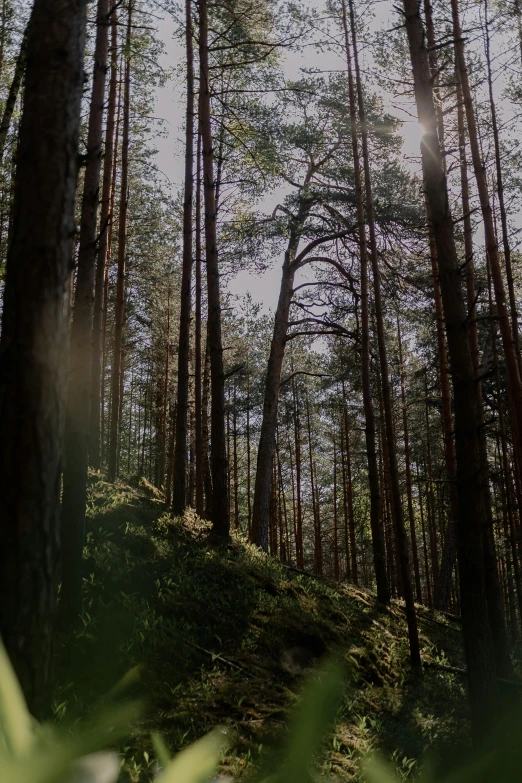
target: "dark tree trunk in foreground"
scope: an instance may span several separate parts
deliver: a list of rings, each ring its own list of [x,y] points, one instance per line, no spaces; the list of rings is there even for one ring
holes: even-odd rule
[[[202,143],[205,213],[205,226],[208,308],[208,336],[211,370],[211,447],[212,499],[212,515],[213,531],[224,538],[228,538],[230,525],[228,510],[227,465],[225,426],[225,407],[223,353],[221,330],[221,315],[220,288],[216,224],[216,196],[215,192],[210,97],[209,69],[208,16],[207,0],[200,0],[199,8],[200,12],[199,46],[200,62],[200,128]]]
[[[183,253],[180,301],[180,317],[178,351],[177,402],[175,446],[173,478],[173,491],[172,510],[174,514],[179,516],[184,513],[186,505],[187,469],[187,425],[189,405],[189,372],[192,252],[193,160],[194,154],[194,86],[193,55],[193,41],[191,0],[186,0],[186,18],[185,27],[186,49],[186,91],[185,174],[183,216]]]
[[[512,405],[512,428],[515,447],[522,445],[522,390],[519,371],[516,336],[512,331],[508,314],[501,271],[498,245],[489,198],[484,167],[480,161],[479,144],[462,41],[455,43],[458,83],[461,90],[467,123],[472,159],[480,200],[485,232],[487,257],[495,292],[500,328],[502,334],[509,392]],[[484,501],[487,523],[483,532],[483,543],[485,562],[486,593],[488,601],[490,624],[496,658],[498,676],[510,678],[513,672],[509,654],[507,632],[498,574],[493,527],[493,517],[489,484],[489,469],[483,410],[480,405],[479,416],[480,449],[482,465]],[[469,332],[472,361],[475,356],[474,368],[479,399],[481,398],[481,385],[479,379],[478,356],[478,339],[475,319],[472,319]],[[474,279],[470,277],[473,271],[471,266],[467,282],[468,308],[472,315],[474,301]],[[456,37],[461,38],[457,1],[452,0],[453,30]],[[508,280],[512,270],[508,264]]]
[[[118,266],[116,296],[115,327],[112,365],[111,372],[111,410],[110,433],[108,455],[108,477],[110,481],[114,481],[117,474],[117,463],[120,427],[121,390],[122,372],[122,349],[125,309],[126,240],[127,236],[129,127],[130,123],[130,52],[132,21],[132,4],[129,5],[126,39],[126,45],[127,57],[125,65],[124,90],[123,125],[121,161],[121,182],[118,235]]]
[[[459,517],[457,531],[462,622],[472,713],[473,738],[477,745],[487,736],[498,707],[498,691],[495,662],[489,622],[485,587],[482,531],[487,523],[482,484],[484,479],[481,461],[479,423],[481,402],[475,376],[468,336],[468,322],[461,282],[460,265],[456,250],[451,212],[449,207],[447,183],[439,144],[430,70],[423,26],[416,0],[404,0],[405,21],[410,51],[418,118],[425,131],[421,145],[423,175],[436,246],[455,402],[455,431]]]
[[[90,425],[92,341],[92,327],[97,250],[96,233],[102,150],[104,102],[108,49],[109,0],[98,0],[97,25],[92,91],[89,120],[85,174],[80,226],[80,234],[73,317],[70,340],[69,371],[64,444],[64,463],[61,526],[63,554],[62,565],[61,612],[64,622],[72,621],[79,614],[81,595],[81,561],[84,541],[85,514],[87,495],[87,477]]]
[[[2,433],[0,456],[0,528],[3,542],[0,551],[0,632],[19,675],[31,709],[38,715],[44,711],[50,680],[53,625],[57,591],[58,525],[62,438],[66,386],[65,357],[70,313],[65,295],[72,262],[74,230],[74,199],[77,175],[78,135],[82,89],[86,0],[35,0],[28,30],[26,75],[13,208],[13,231],[8,255],[2,329],[0,385],[0,429]]]

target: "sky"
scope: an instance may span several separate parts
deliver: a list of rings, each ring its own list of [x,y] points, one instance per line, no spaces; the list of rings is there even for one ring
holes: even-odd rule
[[[177,71],[167,85],[157,91],[156,115],[165,121],[165,137],[157,140],[158,153],[157,162],[160,169],[177,190],[183,186],[184,104],[185,100],[183,67],[184,47],[177,36],[174,21],[167,14],[159,25],[159,32],[165,48],[162,64],[164,68]],[[281,259],[275,259],[273,266],[261,276],[245,270],[226,282],[229,292],[239,298],[249,292],[255,302],[259,302],[264,312],[274,309],[277,302],[281,272]],[[414,116],[414,107],[411,103],[402,104],[389,95],[383,95],[385,110],[403,121],[402,131],[403,141],[402,155],[406,166],[415,171],[420,171],[420,139],[422,131]],[[326,71],[344,69],[344,61],[332,51],[320,52],[308,47],[304,52],[287,54],[284,63],[285,75],[289,78],[297,78],[301,68],[313,66]],[[397,14],[389,0],[374,3],[377,10],[367,30],[371,40],[371,35],[390,28],[397,23]],[[260,207],[271,213],[277,203],[277,196],[271,195]],[[363,73],[365,69],[365,61],[372,56],[362,48],[361,52]]]

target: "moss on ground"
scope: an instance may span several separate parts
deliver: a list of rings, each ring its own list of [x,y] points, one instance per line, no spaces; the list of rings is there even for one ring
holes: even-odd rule
[[[289,709],[298,697],[303,675],[325,654],[341,651],[347,665],[347,680],[333,732],[325,746],[323,770],[341,780],[358,780],[358,759],[372,747],[393,756],[400,777],[405,779],[426,751],[438,766],[446,767],[466,748],[469,729],[463,679],[447,671],[427,667],[420,676],[409,669],[405,616],[398,602],[384,610],[371,592],[343,583],[331,583],[286,568],[237,537],[228,547],[213,540],[208,524],[191,515],[175,520],[167,513],[161,496],[140,482],[135,487],[105,483],[99,476],[91,476],[84,568],[84,599],[81,625],[73,639],[64,639],[57,655],[61,682],[55,705],[57,717],[81,714],[133,666],[141,665],[141,690],[149,704],[144,720],[125,749],[125,772],[133,783],[151,780],[155,768],[150,731],[160,731],[172,749],[176,751],[218,724],[232,728],[235,744],[223,761],[223,769],[233,777],[248,775],[263,749],[285,729]],[[460,629],[447,619],[419,607],[422,660],[463,666]]]

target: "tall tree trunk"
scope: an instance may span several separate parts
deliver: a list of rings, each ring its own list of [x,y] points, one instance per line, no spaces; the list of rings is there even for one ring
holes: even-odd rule
[[[280,496],[283,515],[284,527],[284,546],[280,547],[282,562],[286,564],[291,561],[289,536],[288,519],[287,508],[284,484],[278,443],[276,443],[276,449],[277,469],[280,491]]]
[[[323,567],[321,532],[319,516],[319,511],[317,507],[316,490],[316,483],[314,479],[314,470],[313,451],[311,423],[309,399],[307,393],[306,398],[307,432],[308,440],[311,492],[312,508],[314,531],[314,573],[322,576],[322,565]]]
[[[294,262],[299,240],[299,233],[304,217],[306,207],[302,205],[297,216],[291,219],[290,236],[283,264],[280,291],[274,322],[274,326],[266,377],[262,424],[258,449],[254,494],[252,522],[252,541],[267,552],[268,546],[268,521],[273,458],[275,450],[275,442],[281,375],[286,344],[290,308],[293,291],[293,283],[295,272]]]
[[[514,576],[514,581],[516,588],[518,609],[522,619],[522,583],[516,543],[515,525],[513,511],[515,506],[514,502],[507,450],[505,420],[501,393],[495,330],[492,322],[491,328],[493,341],[495,373],[495,379],[499,417],[499,436],[497,436],[499,457],[499,461],[502,466],[503,475],[500,480],[501,488],[504,484],[504,505],[505,513],[504,520],[507,524],[506,539],[506,553],[511,549],[511,561],[508,568],[508,575]],[[517,625],[512,623],[511,633],[518,638],[519,634],[519,629]]]
[[[443,610],[447,608],[456,553],[456,536],[455,532],[458,516],[458,502],[456,488],[456,465],[451,404],[451,398],[442,297],[441,293],[436,249],[430,220],[428,205],[426,209],[427,218],[434,292],[437,337],[442,410],[443,439],[446,473],[449,485],[450,513],[444,539],[440,567],[433,575],[434,583],[434,598],[436,608]]]
[[[169,284],[167,296],[167,328],[166,341],[165,364],[163,396],[163,405],[161,431],[161,455],[159,472],[160,480],[160,487],[164,486],[165,476],[166,457],[167,445],[167,417],[170,400],[169,401],[170,361],[170,286]]]
[[[346,502],[347,518],[350,541],[351,561],[351,566],[348,570],[348,562],[347,565],[347,571],[349,570],[353,584],[358,585],[357,550],[356,546],[355,523],[355,516],[353,502],[353,489],[349,424],[348,413],[345,400],[343,399],[344,420],[345,463],[346,477]],[[343,397],[344,398],[344,387],[343,389]],[[348,549],[347,551],[347,560],[348,558]]]
[[[166,491],[165,489],[166,505],[170,509],[172,493],[172,480],[174,455],[175,439],[175,422],[176,418],[175,413],[175,404],[170,406],[170,423],[169,446],[167,460]]]
[[[58,527],[63,427],[66,389],[66,351],[69,326],[69,310],[65,295],[73,258],[74,212],[86,17],[86,0],[35,0],[28,28],[26,73],[13,206],[13,229],[7,260],[0,361],[0,498],[0,528],[3,542],[0,551],[0,632],[19,677],[31,710],[40,718],[47,709],[51,674],[53,629],[57,592]]]
[[[4,112],[0,121],[0,163],[2,162],[4,154],[7,138],[20,88],[26,67],[27,49],[27,28],[24,32],[18,57],[15,66],[14,74],[4,108]]]
[[[102,359],[104,352],[102,341],[103,335],[104,305],[104,287],[109,250],[109,224],[113,219],[112,210],[112,173],[115,154],[115,127],[118,69],[118,54],[117,49],[118,39],[117,13],[115,9],[111,15],[111,65],[106,126],[99,237],[95,284],[92,337],[91,396],[89,457],[91,466],[98,471],[101,467],[101,421],[102,417],[101,408],[103,402],[101,393],[103,365]]]
[[[196,187],[195,232],[195,387],[195,455],[196,471],[195,475],[196,513],[202,518],[204,514],[204,476],[203,453],[202,424],[202,255],[201,232],[201,134],[198,132],[197,141]]]
[[[212,519],[213,490],[209,456],[208,408],[210,385],[210,359],[208,337],[206,342],[202,394],[202,445],[203,475],[205,494],[205,514],[207,519]]]
[[[386,572],[384,533],[381,512],[381,497],[379,487],[378,471],[375,442],[375,417],[371,392],[370,369],[369,295],[368,290],[368,264],[362,181],[357,134],[357,115],[355,91],[351,63],[348,21],[345,0],[343,0],[342,6],[348,81],[349,101],[356,201],[360,256],[361,300],[361,366],[366,448],[370,494],[370,520],[374,565],[378,598],[381,603],[388,604],[390,600],[390,592]]]
[[[465,302],[461,285],[460,266],[456,249],[446,181],[439,142],[426,40],[417,0],[404,0],[405,23],[410,51],[418,118],[424,130],[421,146],[421,152],[424,181],[436,245],[455,401],[455,434],[457,465],[457,484],[459,507],[458,540],[459,571],[463,633],[469,681],[474,741],[478,745],[487,734],[498,706],[498,691],[495,660],[488,617],[481,532],[487,523],[482,484],[484,480],[481,461],[479,424],[481,402],[477,387],[469,342]]]
[[[511,324],[515,349],[519,363],[519,374],[520,372],[520,351],[518,317],[512,269],[511,252],[504,195],[504,190],[499,133],[493,90],[493,81],[491,63],[488,8],[488,0],[484,0],[485,42],[485,49],[487,68],[489,98],[494,146],[495,156],[496,186],[496,195],[498,199],[502,232],[502,241],[510,306]]]
[[[186,120],[185,143],[185,173],[183,215],[183,253],[180,301],[180,317],[178,355],[177,410],[174,464],[172,512],[179,517],[184,513],[186,505],[187,467],[187,433],[189,385],[190,321],[191,311],[192,245],[193,232],[192,227],[193,191],[194,125],[194,76],[193,53],[192,0],[185,0],[186,80]]]
[[[490,625],[492,633],[499,676],[509,679],[513,676],[505,618],[502,604],[493,531],[493,517],[490,492],[488,454],[482,404],[479,409],[479,431],[482,468],[485,479],[483,484],[484,500],[487,518],[487,524],[484,530],[484,545],[486,589],[489,608]],[[461,170],[462,201],[464,216],[464,229],[466,264],[466,289],[469,326],[469,338],[472,360],[477,383],[478,395],[482,396],[480,377],[478,332],[476,318],[476,299],[473,255],[473,235],[471,226],[465,139],[465,129],[460,72],[457,67],[456,75],[459,139]]]
[[[211,465],[213,492],[212,515],[213,531],[224,539],[229,537],[230,522],[228,514],[227,463],[225,429],[225,409],[223,353],[221,327],[220,285],[217,242],[216,209],[216,198],[214,182],[209,72],[208,14],[208,0],[200,0],[199,8],[200,14],[199,44],[200,64],[200,89],[199,112],[202,145],[205,209],[205,226],[208,308],[208,334],[211,368]]]
[[[426,529],[424,517],[424,509],[422,499],[422,490],[418,464],[417,467],[417,479],[418,495],[422,537],[423,543],[423,554],[426,585],[427,604],[430,608],[433,605],[432,600],[432,590],[429,565],[428,549],[427,544]]]
[[[516,19],[517,27],[517,34],[519,48],[520,60],[522,64],[522,15],[521,11],[520,0],[514,0],[514,10]]]
[[[161,352],[159,350],[156,364],[155,391],[154,422],[154,465],[153,482],[156,487],[161,488],[163,481],[161,469],[163,438],[163,423],[164,401],[165,375]],[[123,400],[123,387],[122,385],[121,396]]]
[[[513,679],[513,670],[509,648],[509,643],[497,563],[497,557],[494,533],[494,522],[490,489],[488,454],[483,410],[481,406],[480,430],[480,441],[482,469],[486,478],[483,488],[487,519],[487,524],[483,532],[483,542],[485,565],[486,592],[488,604],[490,624],[495,652],[498,676],[508,679]],[[481,386],[479,368],[475,367],[475,372],[479,393],[481,396]],[[472,311],[474,300],[469,299],[470,291],[468,291],[468,311]],[[491,288],[491,277],[490,266],[488,263],[488,283]],[[476,330],[476,321],[471,328]],[[490,298],[490,309],[493,304]],[[476,335],[474,340],[478,343]]]
[[[380,275],[373,205],[373,199],[368,144],[368,137],[363,94],[358,58],[356,32],[353,5],[353,0],[350,0],[350,16],[352,32],[352,39],[360,123],[366,199],[366,211],[369,231],[374,290],[375,310],[380,368],[381,372],[386,434],[388,449],[391,507],[397,545],[403,596],[405,601],[410,649],[411,664],[415,667],[421,666],[418,632],[410,570],[407,538],[401,497],[391,396],[380,284]]]
[[[3,74],[5,57],[5,50],[6,34],[8,27],[8,17],[10,10],[8,3],[8,0],[2,0],[2,4],[0,28],[0,76]]]
[[[446,472],[449,485],[450,505],[450,514],[444,536],[440,570],[438,566],[433,576],[434,586],[435,606],[440,609],[447,608],[456,554],[456,537],[455,532],[458,515],[458,503],[456,491],[456,467],[451,404],[451,397],[442,299],[440,287],[436,247],[430,220],[429,206],[426,200],[426,210],[429,244],[433,281],[436,322],[442,409],[443,438]],[[433,19],[431,0],[424,0],[424,8],[430,68],[432,80],[439,141],[443,153],[442,162],[446,173],[445,139],[444,118],[440,88],[440,73],[437,54],[438,50]],[[428,521],[430,515],[428,506]]]
[[[134,393],[134,374],[133,370],[131,374],[130,389],[129,416],[128,421],[128,439],[127,462],[127,476],[131,476],[131,462],[132,440],[133,411]]]
[[[190,425],[189,430],[189,444],[188,467],[188,489],[187,504],[189,508],[194,508],[195,480],[195,458],[194,435],[194,410],[193,406],[190,406],[190,416],[189,421]]]
[[[297,504],[296,525],[296,563],[298,568],[304,568],[303,526],[302,505],[301,465],[301,442],[300,421],[295,380],[293,377],[292,382],[293,416],[294,422],[294,438],[295,452],[296,474],[296,500]]]
[[[339,553],[338,520],[338,512],[337,505],[338,501],[337,468],[337,452],[335,438],[333,441],[333,513],[334,535],[334,540],[333,544],[334,548],[334,577],[337,582],[340,578]],[[347,563],[349,559],[348,550],[347,552]]]
[[[513,334],[508,311],[492,210],[488,192],[485,167],[481,158],[477,128],[464,50],[464,42],[460,25],[457,0],[451,0],[453,23],[453,33],[455,44],[455,55],[460,78],[468,131],[473,167],[480,203],[484,227],[486,250],[490,266],[504,354],[505,358],[509,392],[511,401],[512,428],[518,455],[522,454],[522,386],[520,378],[518,358],[516,348],[516,338]]]
[[[246,413],[246,461],[247,459],[246,470],[247,473],[246,478],[247,505],[248,518],[247,525],[248,536],[250,540],[251,534],[252,510],[251,481],[251,443],[250,420],[250,407],[251,403],[250,398],[250,368],[247,366],[247,390]]]
[[[109,265],[111,261],[112,249],[113,244],[112,240],[115,223],[115,212],[118,164],[118,151],[122,110],[122,80],[118,79],[118,106],[115,133],[109,213],[111,217],[108,225],[107,252],[104,273],[101,340],[102,348],[101,385],[101,464],[107,463],[107,454],[109,446],[110,426],[110,418],[112,401],[110,395],[106,406],[106,380],[108,361],[109,345],[107,324],[108,320],[109,286]],[[121,54],[118,72],[123,74],[123,53]],[[94,330],[96,327],[96,308],[95,310]]]
[[[81,609],[81,563],[85,533],[85,516],[87,496],[87,480],[91,394],[92,329],[97,247],[96,233],[102,153],[104,102],[108,54],[109,0],[97,0],[97,28],[94,58],[94,65],[87,142],[86,164],[81,211],[79,247],[73,316],[70,338],[70,351],[64,446],[64,462],[61,525],[63,556],[60,612],[62,621],[67,624],[75,621]]]
[[[292,495],[292,522],[294,538],[296,561],[297,566],[298,531],[297,533],[297,516],[296,491],[294,477],[294,469],[292,453],[292,448],[290,436],[289,435],[288,441],[289,467],[290,471]],[[289,549],[288,549],[289,562],[292,563]]]
[[[410,529],[412,556],[414,569],[416,592],[417,602],[422,603],[422,594],[418,553],[412,495],[411,456],[410,451],[408,421],[405,385],[401,335],[399,318],[397,315],[397,328],[400,372],[401,394],[403,426],[405,460],[407,500]]]
[[[425,367],[424,378],[424,394],[425,400],[424,404],[425,416],[426,458],[427,465],[426,494],[427,518],[430,546],[432,578],[435,587],[437,583],[439,570],[438,557],[438,548],[436,524],[436,511],[434,493],[432,456],[428,396],[428,392],[427,369]]]
[[[234,383],[233,410],[233,430],[232,434],[233,438],[233,464],[234,486],[234,526],[236,530],[240,530],[239,507],[239,487],[238,464],[238,441],[237,418],[237,385]]]
[[[230,389],[227,396],[226,415],[226,441],[227,463],[227,481],[228,503],[228,513],[229,519],[231,514],[231,500],[232,496],[231,489],[231,469],[232,465],[231,454],[231,439],[230,416],[230,411],[231,407],[230,402]]]
[[[130,87],[132,14],[133,6],[131,1],[129,5],[126,39],[126,55],[124,85],[123,127],[122,140],[121,163],[121,189],[119,213],[118,252],[118,267],[113,355],[111,373],[111,411],[110,434],[108,456],[108,475],[109,481],[114,481],[117,474],[117,461],[119,437],[119,422],[121,402],[120,392],[122,371],[122,347],[125,310],[126,243],[127,235],[128,189],[128,166],[130,111]]]

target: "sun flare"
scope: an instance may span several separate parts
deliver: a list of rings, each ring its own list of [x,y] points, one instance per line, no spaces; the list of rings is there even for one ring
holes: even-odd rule
[[[421,141],[426,132],[426,130],[421,123],[415,120],[405,121],[402,127],[404,153],[418,155],[420,149]]]

